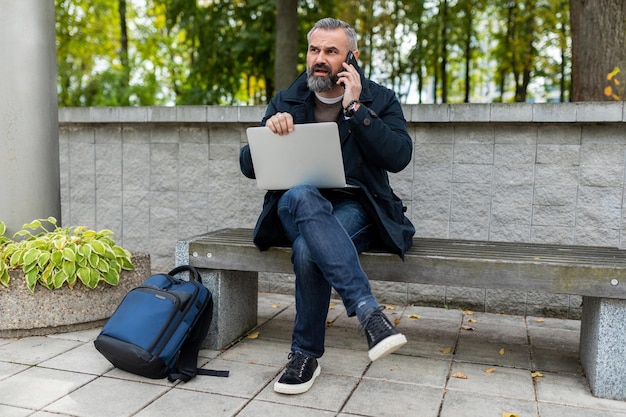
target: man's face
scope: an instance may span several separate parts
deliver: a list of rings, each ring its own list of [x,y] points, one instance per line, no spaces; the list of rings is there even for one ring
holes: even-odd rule
[[[336,84],[338,79],[337,75],[343,68],[342,64],[345,60],[349,49],[347,35],[343,29],[327,30],[317,29],[311,35],[307,55],[307,80],[309,88],[313,91],[319,93],[329,91],[338,84]]]

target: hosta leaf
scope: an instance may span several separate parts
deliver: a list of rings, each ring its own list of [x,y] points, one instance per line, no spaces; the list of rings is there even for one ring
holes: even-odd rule
[[[49,261],[51,257],[51,254],[48,252],[41,252],[37,262],[40,268],[43,268]]]
[[[93,252],[89,258],[89,264],[90,264],[92,268],[97,268],[98,262],[99,262],[99,258],[97,254]]]
[[[106,272],[102,275],[105,282],[106,282],[111,285],[117,285],[119,282],[119,274],[114,271],[114,270],[110,269],[110,270]]]
[[[80,254],[86,258],[89,258],[91,255],[91,246],[89,245],[81,245],[80,247],[79,245],[78,251]]]
[[[100,278],[100,275],[97,270],[92,269],[91,271],[90,269],[90,275],[89,288],[93,288],[92,289],[96,287]]]
[[[96,236],[96,232],[92,230],[85,230],[83,234],[83,238],[88,239],[86,240],[91,240],[95,238]]]
[[[52,283],[54,288],[60,288],[66,280],[67,280],[68,276],[63,270],[59,270],[54,276],[53,283]]]
[[[60,267],[62,266],[63,258],[63,253],[60,251],[54,251],[56,252],[52,252],[51,259],[51,261],[55,266]]]
[[[50,263],[49,263],[42,272],[40,278],[42,281],[49,282],[54,271],[54,265]]]
[[[110,246],[106,245],[108,246],[105,246],[105,251],[104,255],[107,259],[111,260],[116,259],[117,256]]]
[[[69,261],[65,261],[64,260],[62,269],[67,277],[74,275],[76,271],[76,267],[75,263]]]
[[[38,271],[34,270],[27,273],[26,272],[25,277],[27,285],[30,291],[34,293],[35,284],[37,283],[38,275]]]
[[[76,275],[77,275],[80,280],[84,285],[89,286],[89,284],[91,273],[91,268],[82,267],[80,268],[79,268]]]
[[[23,263],[26,265],[29,265],[37,262],[41,253],[42,252],[38,249],[30,249],[25,252],[23,259]]]
[[[128,251],[121,247],[117,245],[112,246],[113,253],[115,253],[117,257],[129,257],[130,255],[130,253]]]
[[[65,248],[63,251],[63,257],[64,259],[73,263],[76,261],[76,255],[74,251],[70,248]]]
[[[10,279],[10,275],[8,274],[8,270],[4,264],[0,262],[0,284],[5,285],[3,286],[8,287]]]
[[[122,258],[122,265],[123,269],[128,270],[134,270],[134,266],[129,258]]]
[[[115,260],[113,260],[109,262],[109,266],[110,270],[115,272],[117,274],[121,273],[122,267],[119,261]]]
[[[103,243],[98,241],[92,241],[91,244],[92,250],[99,255],[104,255],[105,251],[105,247]]]
[[[37,229],[42,227],[40,220],[34,220],[33,222],[26,224],[25,223],[22,227],[22,229]]]
[[[9,261],[9,265],[12,267],[16,267],[20,265],[21,263],[22,254],[23,252],[19,250],[17,251],[15,251],[11,256]]]
[[[101,258],[100,260],[99,258],[98,269],[98,270],[104,273],[109,271],[109,265],[107,261]]]

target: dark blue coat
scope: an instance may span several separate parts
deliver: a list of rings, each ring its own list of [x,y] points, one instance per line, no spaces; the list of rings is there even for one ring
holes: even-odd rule
[[[404,215],[405,207],[390,187],[387,172],[398,172],[405,168],[411,160],[413,145],[406,128],[406,123],[400,104],[393,91],[366,79],[361,74],[362,90],[360,98],[361,106],[348,121],[342,115],[338,123],[347,182],[361,187],[363,191],[361,199],[364,206],[372,215],[378,228],[382,247],[401,256],[410,248],[415,230],[412,224]],[[314,96],[307,86],[305,73],[302,73],[288,89],[280,91],[271,101],[260,125],[264,125],[268,118],[278,112],[287,112],[293,115],[295,124],[310,123],[314,122],[313,105]],[[265,195],[263,208],[254,231],[254,242],[262,251],[272,246],[288,243],[283,233],[276,211],[276,205],[283,191],[270,191]],[[249,147],[245,145],[240,152],[240,165],[242,173],[248,178],[255,178]]]

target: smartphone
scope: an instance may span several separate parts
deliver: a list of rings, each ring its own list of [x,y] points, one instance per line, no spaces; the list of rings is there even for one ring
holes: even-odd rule
[[[349,51],[345,60],[345,62],[351,65],[353,65],[356,70],[360,72],[360,70],[358,64],[354,55],[352,51]],[[347,69],[343,68],[338,72],[343,72]],[[345,88],[344,84],[342,83],[341,82],[341,86]]]
[[[359,70],[359,67],[356,59],[352,51],[349,51],[346,58],[345,62],[349,64],[354,66],[355,69]]]

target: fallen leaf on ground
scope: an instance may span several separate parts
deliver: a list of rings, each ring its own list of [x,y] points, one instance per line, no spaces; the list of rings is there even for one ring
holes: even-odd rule
[[[503,348],[501,348],[498,353],[500,354],[498,355],[504,355],[505,353],[505,349]]]
[[[419,315],[415,314],[412,314],[408,315],[408,318],[415,319],[420,319],[421,317]]]
[[[386,305],[385,308],[387,310],[395,310],[396,306],[394,305]]]
[[[531,377],[535,378],[536,377],[544,377],[544,374],[540,373],[542,372],[536,371],[531,373]]]
[[[333,324],[333,322],[331,321],[326,321],[326,326],[327,328],[332,326]]]
[[[476,323],[477,321],[476,319],[470,318],[467,320],[469,323]]]
[[[459,372],[457,372],[453,374],[452,377],[460,379],[468,379],[468,376],[466,374]]]
[[[275,309],[279,308],[280,306],[280,304],[276,303],[274,305],[273,303],[271,307]]]
[[[539,318],[535,321],[538,323],[542,323],[546,320],[543,318]]]
[[[475,330],[473,327],[465,325],[463,325],[460,327],[464,330],[472,331]]]
[[[329,306],[329,310],[334,310],[335,308],[335,303],[330,303]]]
[[[462,314],[465,315],[473,315],[474,313],[473,311],[469,310],[464,310]]]
[[[260,332],[256,331],[258,332],[256,332],[251,333],[246,337],[250,339],[255,339],[259,337]]]
[[[483,372],[487,373],[491,373],[495,372],[495,368],[487,368],[483,370],[485,371]]]
[[[508,413],[509,412],[504,412],[502,415],[502,417],[518,417],[518,414]]]
[[[451,352],[451,348],[449,347],[444,348],[440,349],[440,352],[444,354],[450,354]]]
[[[400,318],[398,317],[397,316],[394,320],[394,324],[397,326],[400,322]]]

